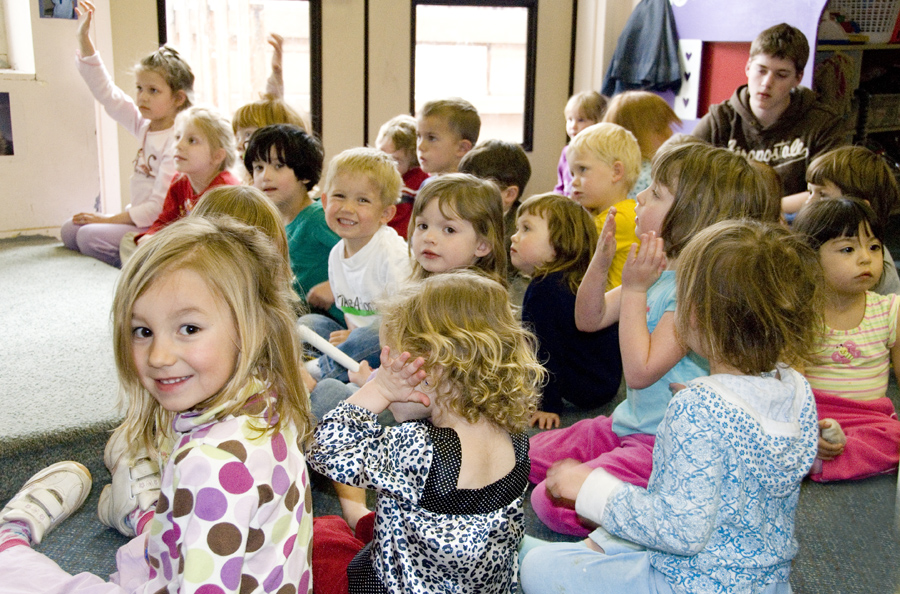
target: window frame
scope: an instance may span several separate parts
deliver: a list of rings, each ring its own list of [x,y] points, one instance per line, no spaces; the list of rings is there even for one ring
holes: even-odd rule
[[[526,152],[532,151],[534,139],[535,76],[536,70],[538,15],[538,0],[411,0],[410,47],[410,90],[409,105],[410,113],[416,114],[415,96],[416,92],[415,72],[416,68],[416,39],[417,35],[416,20],[417,7],[421,5],[429,6],[459,6],[517,8],[526,8],[528,12],[526,31],[526,64],[524,97],[522,147]]]
[[[306,0],[309,4],[310,42],[310,114],[311,123],[314,133],[318,138],[322,138],[322,21],[322,0]],[[166,0],[157,0],[157,10],[158,38],[160,47],[167,43]]]

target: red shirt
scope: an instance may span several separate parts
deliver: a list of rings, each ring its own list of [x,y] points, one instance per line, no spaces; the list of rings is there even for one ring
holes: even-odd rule
[[[145,235],[151,235],[175,221],[187,215],[202,195],[208,190],[218,186],[227,185],[239,185],[240,181],[228,171],[221,171],[202,192],[195,193],[187,176],[183,174],[177,174],[170,185],[160,214],[146,233],[137,236],[136,240]]]

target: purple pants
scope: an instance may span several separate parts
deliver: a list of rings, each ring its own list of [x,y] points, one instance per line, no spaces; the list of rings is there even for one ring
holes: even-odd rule
[[[593,468],[602,467],[620,480],[646,488],[652,469],[652,453],[656,436],[645,434],[633,434],[621,437],[612,431],[612,417],[599,416],[580,421],[570,427],[547,431],[534,435],[530,440],[531,473],[529,478],[536,486],[531,496],[531,506],[540,520],[554,531],[575,536],[586,536],[592,532],[593,528],[582,523],[574,509],[563,504],[549,496],[544,482],[549,468],[555,462],[569,458],[580,461]]]
[[[120,267],[119,245],[123,236],[130,232],[143,232],[148,229],[126,224],[118,224],[96,223],[84,225],[75,225],[70,218],[61,228],[61,235],[64,245],[70,249],[78,251],[115,267]]]

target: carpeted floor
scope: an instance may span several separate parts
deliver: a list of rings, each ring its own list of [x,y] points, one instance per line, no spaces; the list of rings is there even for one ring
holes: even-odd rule
[[[69,572],[88,571],[104,577],[115,570],[114,551],[127,540],[96,521],[96,506],[102,486],[110,479],[101,459],[108,432],[118,418],[115,408],[115,376],[108,332],[108,311],[117,270],[66,250],[50,239],[0,240],[0,328],[4,329],[0,346],[0,504],[5,503],[28,477],[48,464],[67,458],[85,463],[94,476],[94,488],[85,506],[46,538],[39,548]],[[796,521],[800,551],[794,562],[791,581],[795,593],[885,594],[900,593],[900,539],[895,527],[896,474],[848,483],[825,485],[804,483]],[[339,507],[329,482],[320,477],[312,482],[316,515],[338,513]],[[563,539],[545,528],[527,509],[528,534],[556,541]],[[611,413],[612,405],[589,412],[569,410],[562,419],[566,425],[586,416]],[[892,380],[889,395],[900,406],[900,393]]]

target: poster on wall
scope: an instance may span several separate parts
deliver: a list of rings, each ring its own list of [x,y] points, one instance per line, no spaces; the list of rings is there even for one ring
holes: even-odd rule
[[[10,105],[10,97],[8,92],[0,93],[0,157],[14,155],[13,146]]]
[[[40,17],[47,18],[76,19],[75,7],[77,4],[77,0],[40,0]]]

